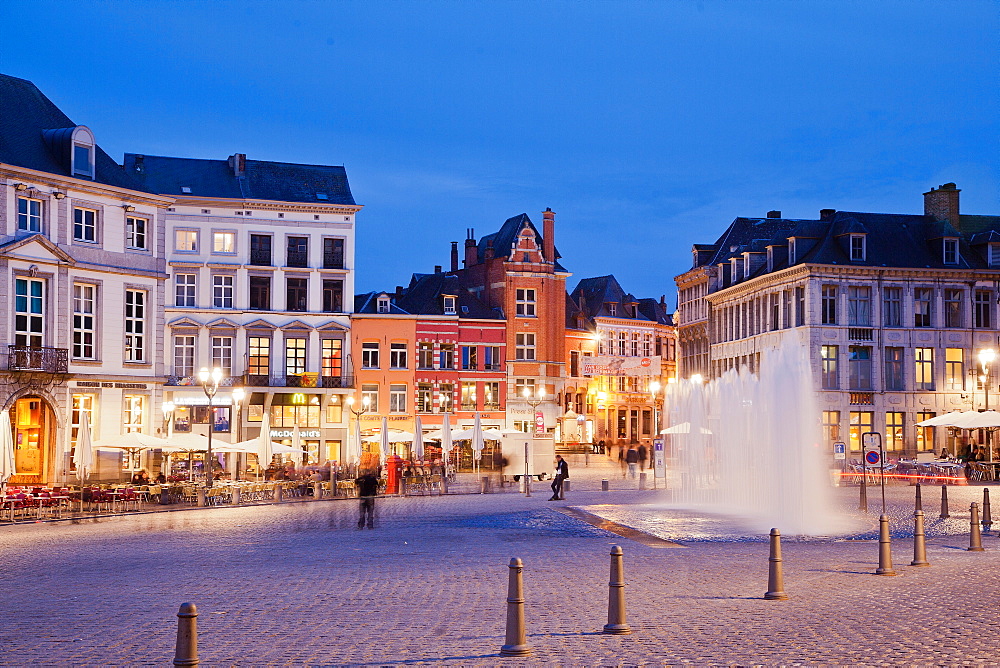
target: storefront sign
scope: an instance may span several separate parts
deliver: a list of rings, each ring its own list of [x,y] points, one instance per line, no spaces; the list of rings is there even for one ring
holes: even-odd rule
[[[208,397],[203,394],[199,395],[192,394],[188,395],[184,394],[175,394],[171,399],[175,405],[182,406],[207,406],[209,403]],[[212,400],[212,406],[228,406],[232,404],[232,400],[231,395],[216,395]]]
[[[294,438],[294,434],[293,430],[270,430],[270,438],[286,439],[290,439]],[[301,438],[318,439],[321,437],[321,430],[299,430],[299,434]]]
[[[535,434],[545,434],[545,425],[544,414],[539,411],[535,413]]]
[[[76,387],[81,388],[107,388],[122,389],[143,390],[147,389],[147,385],[142,383],[105,382],[91,381],[76,381]]]
[[[582,374],[586,376],[617,376],[640,377],[655,377],[661,374],[661,356],[641,357],[629,357],[597,356],[581,358]]]

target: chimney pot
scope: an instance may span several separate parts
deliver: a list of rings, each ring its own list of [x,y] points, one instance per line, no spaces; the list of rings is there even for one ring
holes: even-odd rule
[[[961,226],[959,210],[959,195],[960,191],[955,183],[947,183],[924,193],[924,214],[933,220],[939,222],[948,222],[961,233]]]
[[[434,268],[434,272],[435,274],[442,273],[442,266],[440,265],[435,265]]]
[[[555,214],[549,207],[543,213],[543,255],[545,260],[553,263],[556,261],[554,245],[554,220]]]
[[[836,209],[820,209],[820,220],[829,220],[833,218],[836,212]]]
[[[229,165],[233,172],[234,176],[239,177],[245,176],[246,154],[236,153],[229,157],[228,161]]]
[[[781,218],[781,211],[777,210],[772,210],[767,212],[766,217],[770,219],[777,219]]]
[[[451,271],[458,271],[459,265],[458,242],[453,241],[451,244],[450,261],[451,259]]]

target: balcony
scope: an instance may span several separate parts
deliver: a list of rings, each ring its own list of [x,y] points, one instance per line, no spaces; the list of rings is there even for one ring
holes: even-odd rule
[[[250,264],[257,266],[272,266],[272,255],[270,250],[251,250],[250,255]]]
[[[8,345],[8,371],[41,371],[51,373],[68,373],[68,349],[49,347],[40,347]]]
[[[344,269],[344,256],[342,252],[324,252],[323,259],[323,268],[328,269]]]
[[[311,388],[315,387],[326,388],[354,388],[354,378],[350,376],[321,376],[317,378],[315,374],[299,375],[290,375],[272,376],[247,374],[244,378],[244,384],[249,387],[302,387]]]
[[[308,266],[308,251],[295,251],[289,250],[287,253],[286,267],[307,268]]]
[[[849,327],[848,332],[849,340],[854,341],[874,341],[873,329],[867,328]]]
[[[874,405],[874,393],[870,392],[850,392],[849,396],[851,405]]]

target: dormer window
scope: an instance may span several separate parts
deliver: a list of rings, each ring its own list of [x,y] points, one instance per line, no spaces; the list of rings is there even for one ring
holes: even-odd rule
[[[745,253],[743,257],[743,275],[744,279],[749,279],[751,274],[751,269],[752,265],[749,253]]]
[[[866,242],[865,235],[859,234],[852,234],[850,237],[850,257],[851,261],[866,261]]]
[[[380,296],[377,301],[377,313],[390,313],[390,299],[386,296]]]
[[[443,310],[444,314],[449,315],[455,315],[457,312],[456,302],[458,297],[450,295],[443,295]]]
[[[89,178],[95,178],[95,141],[90,130],[84,126],[77,126],[72,132],[71,171],[72,176],[81,176]]]
[[[769,273],[774,271],[774,248],[768,245],[767,250],[767,272]]]
[[[1000,266],[1000,243],[988,243],[988,263],[990,267]]]
[[[610,316],[616,316],[617,314],[617,304],[613,302],[609,302],[611,303],[608,303],[608,311]]]
[[[957,265],[959,261],[958,243],[958,239],[943,239],[943,263],[947,265]]]
[[[788,259],[789,265],[795,264],[797,260],[796,253],[796,239],[790,238],[788,241]]]

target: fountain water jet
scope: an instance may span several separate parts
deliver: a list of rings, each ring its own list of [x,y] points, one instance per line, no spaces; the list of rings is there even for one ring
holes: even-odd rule
[[[762,531],[779,526],[783,534],[810,535],[832,535],[849,529],[848,523],[833,510],[828,453],[823,442],[817,403],[812,385],[808,348],[787,335],[780,347],[762,353],[759,377],[744,367],[739,373],[731,370],[718,379],[704,385],[693,380],[670,384],[666,402],[671,427],[667,428],[673,505],[732,517],[749,529]]]

